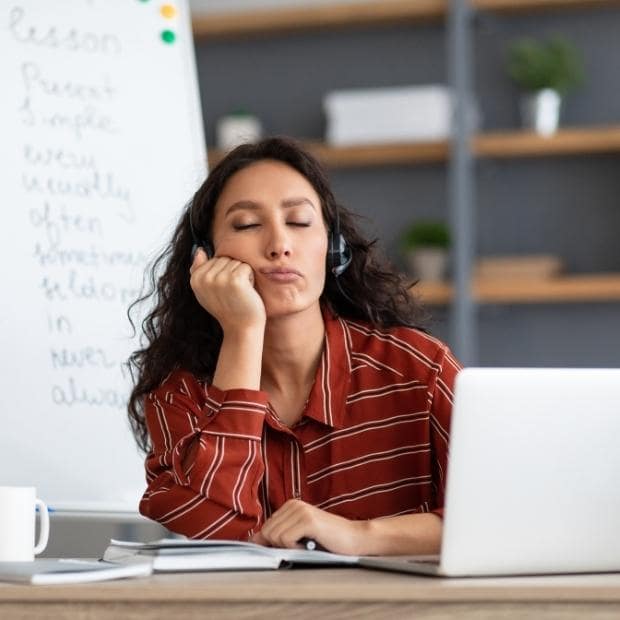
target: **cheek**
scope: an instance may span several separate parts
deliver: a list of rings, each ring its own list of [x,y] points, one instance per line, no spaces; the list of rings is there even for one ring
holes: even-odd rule
[[[309,254],[309,259],[312,271],[318,276],[324,276],[326,269],[327,239],[326,238],[319,238],[315,241]]]
[[[217,256],[226,256],[244,262],[249,262],[249,259],[252,255],[252,244],[250,239],[246,238],[243,241],[237,237],[230,235],[225,235],[216,240],[216,252]]]

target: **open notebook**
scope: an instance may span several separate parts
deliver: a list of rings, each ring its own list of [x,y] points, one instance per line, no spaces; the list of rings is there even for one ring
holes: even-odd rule
[[[228,540],[197,540],[168,538],[146,543],[116,540],[112,539],[104,554],[104,560],[124,564],[147,563],[156,572],[191,571],[249,570],[276,569],[293,565],[356,565],[360,562],[358,556],[341,555],[315,550],[273,548],[247,542]]]

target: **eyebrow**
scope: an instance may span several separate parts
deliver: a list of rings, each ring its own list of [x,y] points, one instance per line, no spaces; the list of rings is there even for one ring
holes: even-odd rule
[[[233,204],[226,210],[225,217],[238,210],[258,210],[261,208],[261,204],[250,200],[242,200]],[[303,197],[294,197],[292,198],[286,199],[281,202],[281,207],[288,208],[301,205],[306,204],[316,210],[314,203],[309,198]]]

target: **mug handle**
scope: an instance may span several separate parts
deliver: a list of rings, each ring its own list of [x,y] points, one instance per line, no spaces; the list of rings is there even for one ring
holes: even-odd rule
[[[41,500],[37,498],[35,501],[35,505],[39,508],[40,522],[40,526],[39,539],[34,549],[34,555],[38,554],[44,551],[48,543],[49,535],[49,515],[47,505]]]

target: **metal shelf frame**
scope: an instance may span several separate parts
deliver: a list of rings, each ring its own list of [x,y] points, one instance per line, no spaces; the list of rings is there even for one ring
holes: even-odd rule
[[[477,305],[472,296],[470,284],[472,277],[475,252],[477,223],[475,201],[475,162],[471,147],[473,132],[472,122],[474,70],[473,64],[471,24],[473,14],[469,0],[450,0],[446,21],[446,40],[449,83],[453,93],[454,101],[453,133],[450,148],[451,155],[448,164],[448,208],[450,228],[452,232],[452,259],[454,283],[454,299],[450,312],[450,342],[456,356],[466,365],[475,365],[478,360],[478,338]]]

